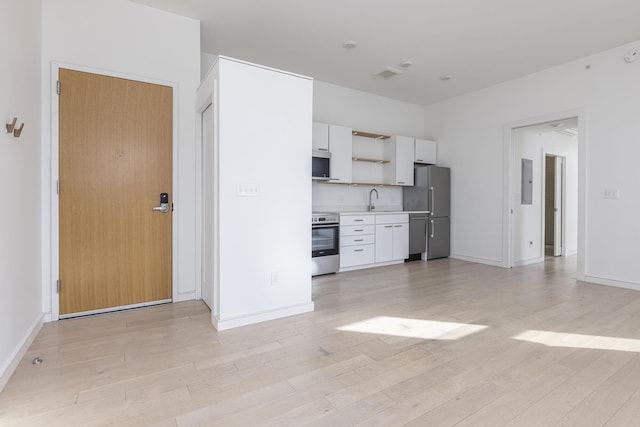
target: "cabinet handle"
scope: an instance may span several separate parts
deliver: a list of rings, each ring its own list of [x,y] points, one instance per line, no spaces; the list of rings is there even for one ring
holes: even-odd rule
[[[397,184],[405,184],[405,182],[403,181],[397,181]]]
[[[416,159],[416,162],[422,162],[425,160],[421,159]]]
[[[402,225],[394,225],[394,227],[398,228],[402,227]]]
[[[328,149],[324,148],[319,148],[316,150],[321,151],[328,151]]]
[[[354,242],[360,242],[364,241],[364,239],[354,239]]]
[[[362,232],[365,230],[361,229],[355,229],[354,232]]]
[[[362,222],[365,220],[363,219],[354,219],[354,222]]]
[[[390,225],[385,225],[385,228],[391,228],[394,226]]]
[[[435,228],[434,220],[430,220],[431,226],[431,233],[430,237],[433,238],[434,238]]]
[[[365,249],[355,249],[354,252],[361,252]]]

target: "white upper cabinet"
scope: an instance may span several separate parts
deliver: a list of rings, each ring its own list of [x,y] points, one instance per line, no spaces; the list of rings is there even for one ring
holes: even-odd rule
[[[387,144],[388,155],[387,157],[390,161],[387,168],[387,173],[385,177],[385,182],[392,185],[411,186],[414,184],[413,172],[414,154],[414,138],[399,136],[392,136]]]
[[[315,151],[329,151],[329,125],[325,123],[314,122],[312,128],[312,149]]]
[[[329,145],[329,150],[331,154],[330,172],[331,180],[337,183],[352,183],[352,129],[347,127],[331,124],[328,125]]]
[[[425,140],[415,138],[415,153],[414,162],[424,164],[437,164],[437,143],[434,141]]]

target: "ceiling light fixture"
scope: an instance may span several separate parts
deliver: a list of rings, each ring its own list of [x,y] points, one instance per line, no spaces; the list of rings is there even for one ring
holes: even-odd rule
[[[440,80],[445,81],[451,80],[454,77],[451,75],[442,75],[441,77],[440,75]]]
[[[399,70],[392,67],[386,67],[374,73],[374,75],[385,78],[389,78],[403,73]]]
[[[399,64],[400,67],[405,68],[411,67],[413,65],[412,61],[406,60],[408,61],[404,61]]]
[[[355,48],[357,46],[357,42],[352,40],[348,40],[350,41],[345,41],[342,45],[344,48],[351,49]]]

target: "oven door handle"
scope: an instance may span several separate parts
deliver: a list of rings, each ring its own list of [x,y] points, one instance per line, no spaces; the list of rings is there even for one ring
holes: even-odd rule
[[[312,225],[312,229],[321,228],[330,228],[337,227],[340,225],[336,224],[328,224],[324,225]]]

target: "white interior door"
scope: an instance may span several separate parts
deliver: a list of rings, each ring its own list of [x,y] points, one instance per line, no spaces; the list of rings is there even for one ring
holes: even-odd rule
[[[562,255],[563,234],[562,229],[563,225],[562,221],[563,211],[562,204],[563,206],[563,187],[564,157],[556,156],[555,158],[554,189],[554,256],[558,256]]]
[[[214,176],[214,118],[212,104],[202,112],[202,151],[203,155],[202,174],[203,178],[202,187],[203,213],[202,228],[203,232],[202,255],[202,273],[201,292],[202,298],[209,308],[212,309],[213,297],[214,271],[214,194],[213,190]]]

